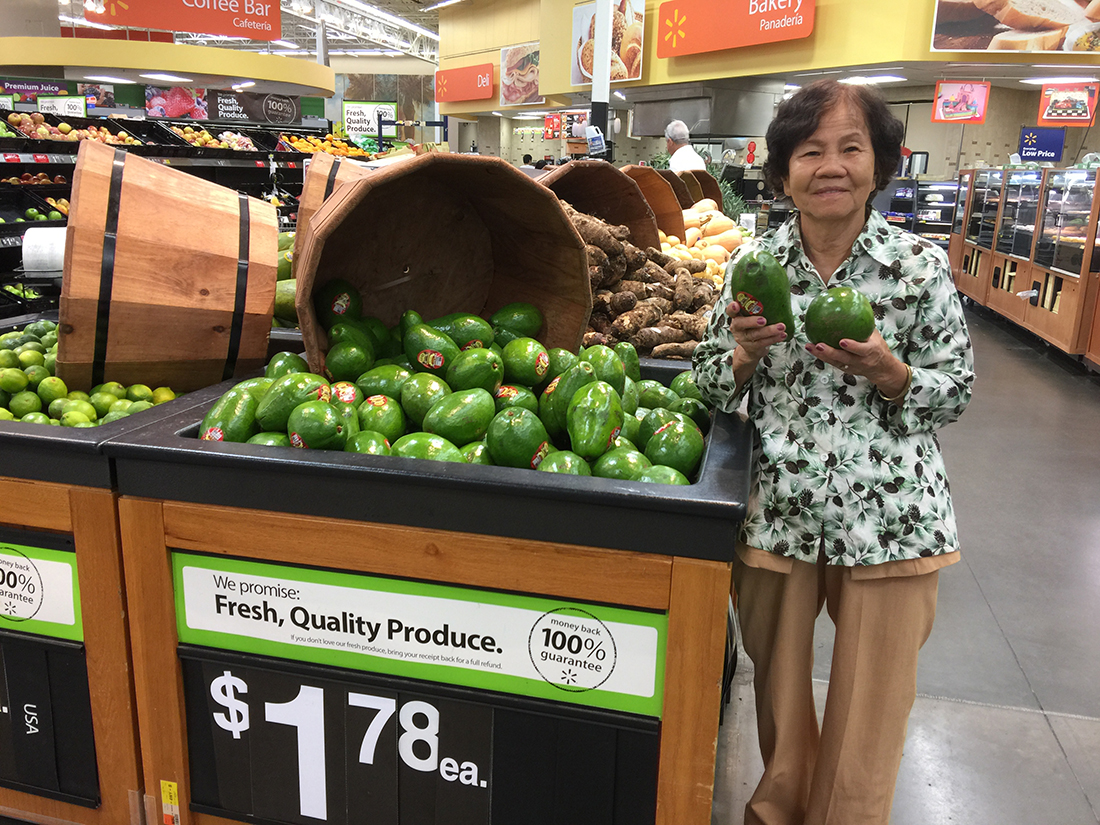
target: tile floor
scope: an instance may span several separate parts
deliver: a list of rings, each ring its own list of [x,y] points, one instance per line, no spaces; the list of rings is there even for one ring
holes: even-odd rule
[[[977,377],[973,401],[961,420],[940,432],[959,522],[964,559],[941,573],[937,622],[919,662],[918,689],[892,812],[892,825],[1097,825],[1100,821],[1100,377],[986,310],[966,311],[975,350]],[[751,664],[742,653],[733,696],[720,735],[712,824],[742,825],[744,805],[762,771],[756,740]],[[824,705],[832,643],[831,623],[824,614],[818,623],[815,682],[819,711]]]

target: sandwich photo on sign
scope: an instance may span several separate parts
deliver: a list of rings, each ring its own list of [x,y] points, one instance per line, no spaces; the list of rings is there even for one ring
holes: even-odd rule
[[[523,104],[541,104],[545,100],[539,93],[539,42],[502,48],[501,53],[500,86],[500,106],[507,106]]]
[[[937,0],[932,42],[932,51],[1000,51],[1033,52],[1058,51],[1093,52],[1100,51],[1100,0]]]
[[[611,38],[610,79],[611,83],[640,79],[641,75],[645,16],[644,5],[640,0],[610,0],[613,4],[611,25],[612,29]],[[573,7],[571,85],[586,85],[592,83],[595,48],[595,21],[596,3],[592,2]]]

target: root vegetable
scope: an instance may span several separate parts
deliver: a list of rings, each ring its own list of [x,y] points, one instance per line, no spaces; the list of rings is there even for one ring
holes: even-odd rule
[[[627,264],[624,255],[617,255],[615,256],[609,256],[607,265],[604,269],[606,275],[603,286],[610,288],[622,280],[627,275]]]
[[[674,310],[671,300],[658,297],[653,297],[648,299],[650,303],[654,304],[656,306],[661,310],[662,314],[671,314]]]
[[[602,333],[592,331],[588,331],[582,337],[582,346],[587,347],[598,345],[609,345],[609,340],[608,336]]]
[[[676,312],[665,316],[662,320],[662,325],[676,326],[685,332],[691,339],[700,340],[704,337],[709,318],[681,312]]]
[[[689,309],[693,302],[695,294],[694,284],[695,280],[693,276],[685,269],[681,268],[678,273],[675,279],[672,299],[674,307],[679,310]]]
[[[633,293],[639,301],[646,298],[646,284],[639,281],[627,280],[623,280],[611,287],[613,293],[629,292]]]
[[[688,341],[680,343],[668,343],[662,344],[654,348],[651,354],[653,358],[663,359],[690,360],[695,349],[699,342],[697,341]]]
[[[640,330],[656,323],[662,316],[662,310],[654,303],[650,301],[640,301],[635,308],[618,316],[613,323],[612,328],[613,334],[624,339],[633,337]]]
[[[593,313],[603,312],[607,314],[614,312],[612,299],[615,295],[610,290],[602,289],[596,292],[593,297]]]
[[[624,256],[626,263],[626,270],[628,273],[633,272],[644,267],[648,260],[646,253],[627,241],[624,245]]]
[[[655,326],[641,329],[630,341],[638,348],[651,349],[665,343],[682,343],[689,340],[689,335],[681,329],[668,326]]]
[[[672,263],[674,259],[662,251],[652,247],[647,247],[646,254],[650,261],[662,267],[667,267],[668,264]]]
[[[606,335],[612,333],[613,323],[609,315],[602,312],[593,312],[590,317],[589,323],[589,327],[594,331],[602,333]]]
[[[608,256],[603,250],[596,246],[588,244],[585,248],[589,266],[605,267],[608,262]]]
[[[638,279],[650,283],[662,283],[668,286],[674,285],[674,274],[663,268],[649,260],[642,269]]]
[[[659,298],[667,300],[671,302],[675,293],[672,288],[663,284],[657,283],[645,284],[646,298]]]
[[[638,302],[637,296],[631,291],[612,294],[610,300],[610,311],[612,315],[616,317],[635,308]]]
[[[608,225],[598,219],[577,211],[567,204],[562,203],[570,220],[586,244],[594,245],[609,255],[621,255],[623,251],[622,241],[615,237]]]

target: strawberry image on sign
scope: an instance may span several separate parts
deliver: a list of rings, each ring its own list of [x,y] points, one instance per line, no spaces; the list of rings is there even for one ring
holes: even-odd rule
[[[202,434],[200,440],[213,441],[224,441],[224,432],[221,427],[213,426]]]
[[[444,356],[439,352],[434,350],[426,349],[421,351],[417,355],[417,361],[422,365],[430,369],[439,369],[443,366],[444,360]]]
[[[165,107],[166,116],[172,118],[177,118],[190,113],[195,105],[195,101],[194,97],[189,90],[181,87],[174,87],[167,91],[165,98]]]

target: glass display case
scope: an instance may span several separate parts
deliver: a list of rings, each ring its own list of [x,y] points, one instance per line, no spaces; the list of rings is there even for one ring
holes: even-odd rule
[[[943,247],[947,248],[959,196],[959,184],[953,181],[917,181],[914,199],[914,215],[912,229],[914,233]]]
[[[955,211],[952,230],[952,234],[962,235],[964,230],[964,224],[966,216],[966,211],[967,201],[971,183],[972,173],[968,171],[959,173],[957,196],[957,207]]]
[[[1003,206],[1001,210],[996,241],[996,252],[1027,259],[1031,256],[1035,227],[1037,220],[1042,182],[1042,170],[1006,170],[1003,191]]]
[[[1002,191],[1003,169],[985,169],[975,171],[969,216],[967,222],[966,239],[986,249],[992,249],[996,231],[996,226]]]
[[[1097,177],[1097,170],[1070,169],[1048,171],[1042,194],[1038,236],[1035,248],[1034,263],[1039,266],[1077,277],[1089,271],[1100,271],[1100,253],[1086,247],[1092,235],[1091,219],[1093,212],[1093,198]]]

